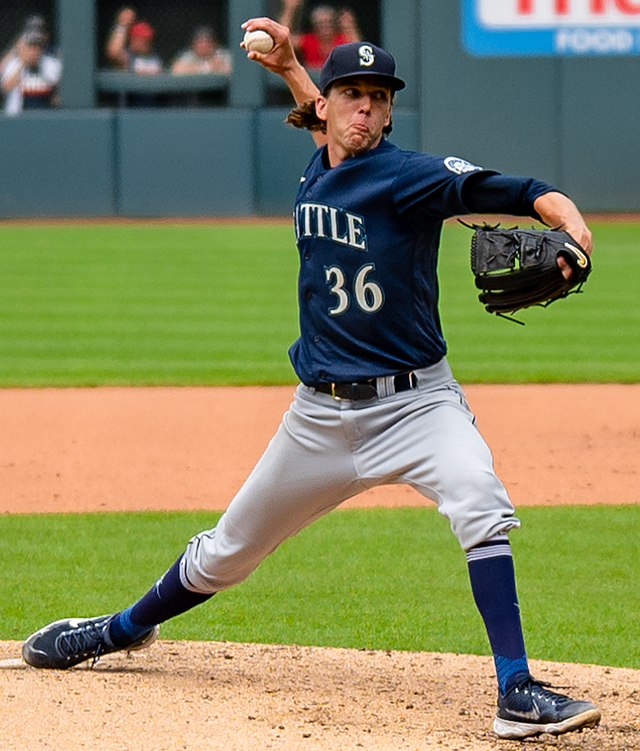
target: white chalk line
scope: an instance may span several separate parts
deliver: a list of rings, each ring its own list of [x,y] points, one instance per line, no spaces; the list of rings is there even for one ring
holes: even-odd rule
[[[19,658],[9,658],[0,660],[0,669],[16,669],[25,668],[28,666]]]

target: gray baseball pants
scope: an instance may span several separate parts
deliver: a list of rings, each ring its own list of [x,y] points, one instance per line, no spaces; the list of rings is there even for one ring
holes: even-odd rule
[[[417,388],[365,401],[339,400],[301,384],[272,441],[214,528],[198,534],[190,541],[182,560],[181,581],[188,590],[207,594],[229,588],[246,578],[280,543],[354,495],[377,485],[406,483],[437,504],[439,512],[447,518],[464,551],[520,525],[505,488],[495,474],[490,450],[478,431],[459,384],[454,380],[446,358],[434,365],[417,371]]]

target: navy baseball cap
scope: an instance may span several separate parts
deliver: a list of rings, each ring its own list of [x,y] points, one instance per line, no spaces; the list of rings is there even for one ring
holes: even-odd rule
[[[386,80],[391,89],[395,91],[405,88],[405,81],[395,76],[396,63],[392,55],[383,49],[369,42],[351,42],[337,46],[332,50],[323,66],[320,74],[319,87],[323,95],[337,81],[348,77],[374,76]]]

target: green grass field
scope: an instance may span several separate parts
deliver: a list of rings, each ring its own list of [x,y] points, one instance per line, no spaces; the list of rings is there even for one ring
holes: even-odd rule
[[[114,226],[0,226],[0,250],[3,272],[0,276],[0,386],[291,383],[295,380],[286,351],[297,335],[296,290],[297,259],[290,225],[175,225],[158,223]],[[446,225],[441,260],[442,316],[454,371],[462,382],[637,382],[640,378],[640,309],[637,304],[640,256],[636,249],[639,224],[595,223],[594,271],[583,292],[544,309],[530,309],[521,314],[525,327],[486,314],[478,302],[469,267],[469,230],[454,223]]]
[[[337,510],[284,544],[243,583],[163,626],[164,638],[218,640],[489,654],[486,637],[470,593],[464,557],[443,518],[432,508]],[[640,665],[638,564],[640,560],[640,506],[527,508],[519,512],[524,528],[512,535],[529,655],[534,658],[633,667]],[[0,590],[3,594],[0,639],[20,639],[46,622],[64,616],[100,614],[122,608],[143,593],[176,558],[191,535],[214,524],[217,516],[201,513],[178,513],[0,516]]]
[[[290,226],[149,224],[116,226],[0,226],[0,386],[280,384],[295,382],[285,351],[297,335],[295,280],[298,266]],[[417,509],[338,511],[286,543],[242,585],[164,626],[165,637],[488,653],[484,632],[470,595],[464,559],[444,520],[433,510]],[[638,382],[640,378],[640,309],[637,304],[640,256],[635,246],[640,224],[595,223],[594,271],[583,293],[548,308],[523,311],[524,328],[488,315],[477,301],[468,262],[469,231],[455,224],[446,225],[441,260],[442,313],[453,368],[461,382]],[[523,509],[524,530],[513,537],[529,651],[531,657],[636,667],[640,666],[639,592],[638,588],[640,508],[631,507]],[[7,515],[0,517],[0,639],[19,639],[53,618],[107,612],[125,606],[147,589],[183,549],[189,536],[213,524],[214,516],[195,514]]]

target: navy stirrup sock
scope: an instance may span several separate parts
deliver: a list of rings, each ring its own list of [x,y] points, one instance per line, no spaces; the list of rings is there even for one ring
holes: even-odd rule
[[[516,676],[529,673],[517,596],[511,547],[506,535],[500,535],[467,551],[466,555],[473,596],[486,628],[493,654],[500,692],[504,695]]]
[[[193,592],[185,588],[180,579],[180,568],[181,556],[155,585],[139,600],[130,607],[116,615],[109,625],[109,638],[114,645],[128,645],[140,639],[156,625],[187,611],[211,598],[213,594],[205,594]]]

